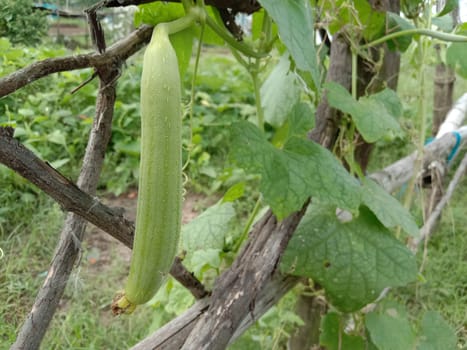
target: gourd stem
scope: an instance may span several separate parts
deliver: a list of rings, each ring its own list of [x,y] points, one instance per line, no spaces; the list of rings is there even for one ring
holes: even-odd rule
[[[232,47],[247,56],[257,58],[261,58],[267,56],[267,54],[257,52],[247,45],[243,43],[238,41],[234,38],[224,29],[217,24],[210,16],[206,16],[206,23],[212,30]]]
[[[386,35],[360,47],[360,49],[366,49],[377,45],[385,42],[389,40],[408,35],[423,35],[431,37],[437,39],[449,42],[467,42],[467,36],[463,36],[454,34],[450,34],[431,30],[424,28],[416,28],[412,29],[409,29],[396,32]]]

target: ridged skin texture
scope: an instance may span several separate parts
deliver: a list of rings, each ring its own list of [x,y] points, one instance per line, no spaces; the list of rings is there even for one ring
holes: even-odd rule
[[[177,58],[165,28],[159,26],[154,29],[151,41],[145,52],[144,57],[141,84],[141,120],[142,130],[138,201],[134,243],[129,276],[125,289],[126,298],[133,304],[142,304],[150,300],[164,282],[177,252],[181,221],[182,181],[181,98],[181,89]]]

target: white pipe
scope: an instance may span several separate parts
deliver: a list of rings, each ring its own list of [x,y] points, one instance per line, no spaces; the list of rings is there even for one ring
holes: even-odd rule
[[[467,111],[467,93],[466,93],[460,97],[448,113],[447,117],[443,123],[440,127],[438,132],[435,138],[439,138],[447,133],[458,129],[462,125],[466,115]]]

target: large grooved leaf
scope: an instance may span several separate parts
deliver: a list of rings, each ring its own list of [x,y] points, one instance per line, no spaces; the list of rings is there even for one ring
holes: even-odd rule
[[[268,123],[276,127],[280,127],[284,122],[296,103],[297,103],[300,97],[300,88],[293,73],[289,72],[290,64],[289,55],[285,53],[263,84],[260,90],[262,105],[264,109],[265,119]]]
[[[337,83],[330,82],[325,85],[327,92],[327,97],[328,101],[331,106],[351,115],[354,122],[358,130],[366,142],[375,142],[390,132],[400,133],[400,127],[398,123],[394,118],[400,115],[401,111],[400,103],[397,96],[393,91],[386,89],[379,93],[371,95],[367,97],[361,97],[358,101],[354,100],[350,94],[344,87]]]
[[[293,57],[298,68],[310,72],[314,81],[315,86],[319,86],[319,73],[314,40],[314,26],[312,14],[312,9],[308,0],[259,0],[260,4],[264,7],[271,17],[277,24],[280,36],[283,42]]]
[[[277,149],[265,139],[260,130],[252,124],[247,122],[234,123],[233,132],[232,156],[237,162],[239,166],[249,171],[261,174],[262,178],[260,189],[265,200],[279,220],[300,208],[308,197],[312,196],[345,209],[354,210],[360,205],[360,187],[358,183],[342,166],[329,151],[310,141],[293,137],[289,139],[283,150]]]
[[[311,205],[291,240],[282,260],[281,270],[296,275],[309,277],[324,287],[330,302],[343,311],[352,312],[375,300],[384,288],[404,285],[416,278],[417,270],[415,259],[412,253],[400,242],[389,233],[366,207],[361,207],[359,216],[348,223],[341,223],[336,216],[334,209],[321,205]]]
[[[181,242],[183,249],[191,252],[202,249],[202,250],[213,249],[222,249],[224,245],[225,234],[227,233],[230,221],[235,217],[235,211],[231,202],[225,202],[223,203],[219,203],[209,208],[200,215],[190,222],[182,227],[181,234]]]
[[[415,237],[419,235],[419,229],[412,216],[400,203],[400,202],[389,194],[380,186],[371,180],[367,179],[363,182],[362,196],[363,201],[386,227],[395,227],[400,225],[407,233]]]

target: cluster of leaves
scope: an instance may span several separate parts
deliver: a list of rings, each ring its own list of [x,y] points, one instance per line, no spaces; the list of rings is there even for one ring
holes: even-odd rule
[[[34,10],[34,0],[0,0],[0,37],[7,37],[14,43],[19,43],[32,46],[40,44],[46,33],[48,28],[48,25],[46,15],[40,11]]]
[[[366,340],[360,336],[355,331],[343,331],[341,326],[347,322],[341,315],[331,312],[324,316],[321,323],[322,333],[320,337],[320,343],[330,350],[347,349],[351,350],[376,349],[387,350],[410,349],[456,349],[456,335],[450,326],[437,312],[431,311],[425,312],[420,320],[412,322],[404,306],[390,301],[380,304],[378,309],[365,315],[363,326],[368,334]]]

